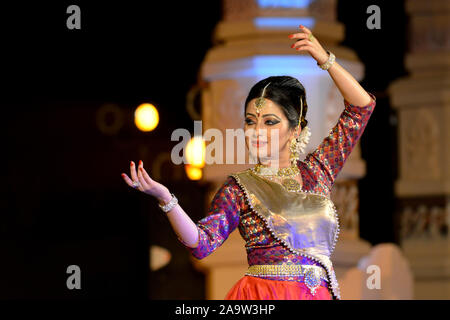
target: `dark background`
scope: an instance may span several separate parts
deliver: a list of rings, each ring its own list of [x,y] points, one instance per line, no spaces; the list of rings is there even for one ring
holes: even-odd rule
[[[98,298],[109,297],[167,299],[204,299],[204,276],[192,267],[187,250],[179,244],[169,224],[150,197],[129,188],[119,175],[128,170],[130,160],[151,163],[158,152],[169,152],[174,144],[170,139],[171,131],[181,127],[193,131],[193,123],[185,108],[187,91],[198,82],[198,70],[206,52],[211,47],[214,28],[221,16],[221,1],[157,1],[115,3],[86,1],[30,2],[2,5],[0,20],[2,48],[1,69],[2,151],[3,159],[0,226],[0,298]],[[377,97],[377,106],[361,140],[362,154],[367,163],[367,176],[360,181],[361,237],[373,243],[396,242],[393,184],[397,174],[396,115],[391,108],[386,88],[395,79],[405,75],[404,64],[407,25],[403,1],[339,1],[338,18],[346,27],[346,38],[343,44],[354,49],[366,67],[366,78],[360,83]],[[197,222],[204,214],[203,202],[206,185],[188,180],[183,174],[180,179],[173,178],[172,168],[167,167],[161,182],[176,194],[188,214]],[[97,109],[106,102],[118,105],[124,114],[125,124],[115,136],[100,133],[95,121]],[[134,109],[142,102],[154,102],[160,113],[160,124],[154,131],[145,134],[137,130],[132,122]],[[159,245],[171,250],[172,259],[168,266],[152,273],[149,268],[149,245]],[[382,30],[367,30],[366,25],[366,7],[375,3],[381,7]],[[66,25],[66,7],[75,3],[81,7],[81,30],[67,30]],[[66,269],[71,263],[81,267],[82,290],[68,290]]]

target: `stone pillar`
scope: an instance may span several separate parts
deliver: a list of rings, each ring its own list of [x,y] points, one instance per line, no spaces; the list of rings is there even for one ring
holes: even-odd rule
[[[288,38],[288,34],[299,31],[298,26],[302,24],[310,28],[324,47],[335,53],[337,61],[357,79],[362,79],[364,70],[355,53],[348,48],[337,45],[344,38],[344,27],[336,19],[336,0],[291,1],[289,6],[287,1],[223,0],[224,17],[217,25],[214,36],[215,44],[208,52],[204,60],[201,71],[201,78],[206,84],[202,94],[202,110],[203,130],[214,128],[221,130],[225,134],[225,129],[244,128],[244,101],[252,85],[264,78],[274,75],[288,75],[298,78],[305,87],[309,106],[307,118],[312,132],[311,141],[305,153],[313,151],[322,141],[337,122],[339,116],[344,108],[343,99],[328,73],[318,68],[314,59],[306,53],[297,53],[289,47],[294,42]],[[360,258],[369,253],[370,245],[359,238],[358,221],[358,190],[356,181],[365,175],[365,164],[360,156],[359,142],[336,181],[332,197],[339,211],[341,224],[341,234],[332,258],[338,279],[350,268],[355,266]],[[217,251],[205,259],[196,262],[197,266],[203,270],[208,270],[208,299],[223,299],[232,285],[242,277],[247,267],[244,243],[236,230]],[[203,178],[213,184],[208,202],[224,181],[227,174],[247,168],[248,164],[214,164],[205,166]],[[340,293],[345,299],[345,292]]]
[[[410,75],[393,83],[389,90],[392,98],[392,104],[398,110],[399,120],[399,177],[394,189],[399,200],[398,209],[401,245],[412,266],[415,283],[415,299],[450,299],[450,238],[448,232],[450,216],[450,125],[450,36],[450,3],[438,0],[421,1],[417,0],[407,0],[406,7],[410,17],[409,44],[409,51],[406,58],[406,65]]]

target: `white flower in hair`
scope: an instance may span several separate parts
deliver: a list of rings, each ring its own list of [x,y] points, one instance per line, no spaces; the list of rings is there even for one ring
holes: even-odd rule
[[[309,128],[310,127],[306,126],[301,130],[299,137],[297,139],[298,143],[297,144],[297,149],[299,153],[304,153],[305,148],[309,142],[310,140],[311,133]]]

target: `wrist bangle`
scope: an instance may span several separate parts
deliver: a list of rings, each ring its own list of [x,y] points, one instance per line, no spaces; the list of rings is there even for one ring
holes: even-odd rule
[[[328,59],[325,63],[321,64],[317,63],[317,64],[320,68],[324,70],[328,70],[335,61],[335,55],[331,52],[327,50],[328,55],[329,53],[329,57]]]
[[[173,209],[173,207],[174,207],[178,204],[178,200],[173,193],[171,193],[172,197],[168,203],[164,205],[158,204],[162,211],[164,211],[166,213]]]

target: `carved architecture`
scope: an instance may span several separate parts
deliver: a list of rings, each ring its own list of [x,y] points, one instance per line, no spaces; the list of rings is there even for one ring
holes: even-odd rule
[[[391,85],[390,90],[393,106],[398,110],[399,120],[399,178],[395,186],[396,195],[399,199],[398,211],[401,230],[401,245],[412,266],[415,280],[414,299],[450,299],[450,239],[448,231],[450,216],[450,125],[450,41],[450,5],[447,1],[433,0],[428,1],[408,0],[405,6],[410,17],[409,50],[406,59],[406,66],[410,74]]]

